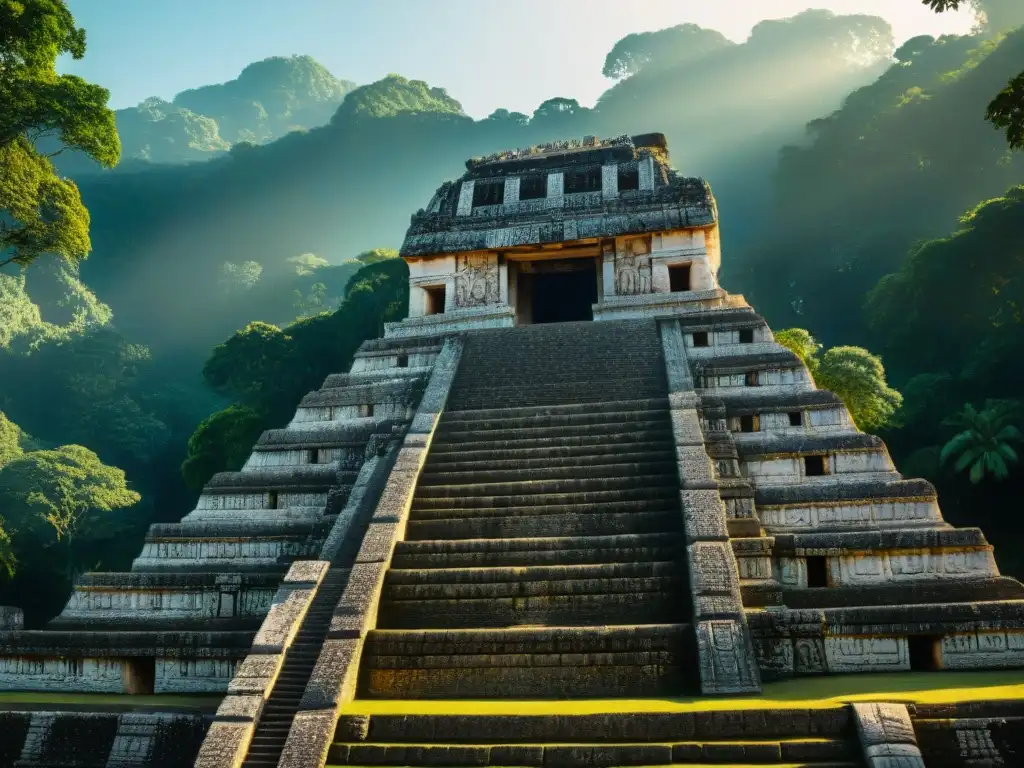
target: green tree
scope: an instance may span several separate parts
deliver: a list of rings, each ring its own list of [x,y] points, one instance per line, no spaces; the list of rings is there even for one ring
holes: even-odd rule
[[[58,552],[67,576],[74,567],[77,540],[111,536],[110,522],[100,515],[133,506],[141,499],[140,495],[127,487],[124,471],[104,464],[95,453],[79,445],[66,445],[56,449],[32,451],[9,462],[0,471],[0,507],[3,511],[3,527],[10,536],[18,561],[30,556],[39,559],[43,551]]]
[[[902,403],[902,395],[887,385],[885,370],[880,358],[861,347],[839,345],[819,354],[821,346],[807,330],[796,328],[780,330],[774,334],[776,341],[796,354],[808,367],[818,387],[831,391],[841,399],[848,408],[857,427],[865,431],[873,431],[890,422]]]
[[[329,265],[327,260],[312,253],[305,253],[286,258],[286,262],[292,265],[297,276],[311,276],[316,270]]]
[[[776,342],[793,352],[810,368],[821,346],[807,330],[799,328],[791,328],[775,332],[774,337]]]
[[[694,24],[684,24],[653,32],[633,33],[619,40],[607,55],[603,67],[603,75],[616,80],[631,76],[645,69],[660,69],[694,60],[733,45],[730,41],[717,31],[704,29]]]
[[[855,423],[861,430],[872,431],[884,426],[897,410],[902,402],[901,394],[887,385],[884,367],[880,358],[861,347],[849,346],[839,346],[828,349],[812,369],[817,385],[833,392],[841,398],[847,406]]]
[[[108,91],[71,75],[56,74],[57,57],[66,53],[79,60],[85,53],[85,31],[75,26],[74,19],[62,0],[0,0],[0,210],[6,214],[0,225],[0,267],[12,263],[24,266],[48,251],[74,261],[86,258],[90,249],[88,213],[73,181],[59,177],[49,158],[67,149],[83,151],[104,167],[112,167],[119,160],[120,148],[113,112],[107,108]],[[55,139],[60,147],[44,155],[37,148],[37,142]]]
[[[213,414],[200,423],[188,441],[187,455],[181,467],[181,474],[186,484],[192,489],[200,490],[215,473],[223,471],[235,471],[241,469],[252,450],[253,445],[268,425],[266,417],[249,407],[238,405],[234,405]]]
[[[971,404],[966,404],[961,412],[947,419],[942,423],[960,430],[943,446],[939,461],[944,464],[954,459],[953,470],[958,473],[968,470],[970,481],[976,485],[989,476],[996,480],[1003,480],[1010,475],[1010,466],[1017,463],[1019,458],[1013,444],[1024,441],[1024,435],[1011,421],[1017,406],[1011,401],[988,400],[980,411]]]
[[[235,405],[210,417],[196,430],[189,442],[189,452],[181,470],[186,481],[192,488],[201,488],[214,472],[241,467],[262,430],[285,424],[303,395],[322,384],[327,374],[347,370],[362,341],[381,335],[385,323],[403,318],[408,314],[408,266],[403,259],[386,258],[361,268],[345,285],[345,300],[335,313],[326,312],[294,322],[283,329],[264,323],[252,323],[215,348],[204,368],[204,377],[214,390],[238,401]]]
[[[262,265],[254,261],[246,261],[239,264],[228,262],[223,263],[220,270],[220,283],[225,293],[233,294],[252,290],[258,283],[263,271]]]
[[[986,111],[986,119],[998,128],[1005,129],[1009,146],[1016,150],[1024,149],[1024,72],[1021,72],[1001,91],[989,105]],[[971,6],[983,13],[987,12],[986,4],[993,4],[1003,11],[1001,4],[992,0],[922,0],[922,2],[938,12],[957,10],[961,7]],[[1015,10],[1019,14],[1019,2]]]

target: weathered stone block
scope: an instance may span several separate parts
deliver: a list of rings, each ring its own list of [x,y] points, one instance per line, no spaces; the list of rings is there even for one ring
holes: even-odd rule
[[[291,584],[318,585],[326,574],[330,566],[329,562],[317,560],[305,560],[292,563],[282,583]]]
[[[290,646],[315,593],[315,589],[281,586],[278,593],[253,642],[251,652],[262,654],[281,653]]]
[[[361,638],[375,626],[376,614],[387,566],[381,562],[371,563],[356,563],[353,567],[345,588],[334,612],[328,634],[329,639]]]
[[[725,541],[728,537],[725,506],[716,490],[706,489],[680,490],[684,521],[684,529],[687,541],[691,543],[704,540]]]
[[[278,763],[278,768],[307,768],[325,765],[333,738],[337,717],[337,712],[333,709],[301,711],[296,714],[281,756]],[[205,765],[196,768],[206,768]]]
[[[283,654],[254,654],[247,656],[237,668],[233,677],[228,685],[228,694],[240,696],[257,695],[265,698],[269,693],[279,672],[284,660]]]
[[[712,489],[718,487],[715,475],[714,467],[703,446],[677,446],[678,471],[683,489]]]
[[[324,643],[299,705],[301,710],[313,710],[337,707],[346,702],[352,700],[355,696],[362,645],[362,639],[328,639]]]
[[[674,436],[677,446],[699,446],[703,450],[704,441],[699,417],[696,409],[678,409],[674,408],[669,412]]]
[[[879,745],[906,744],[916,745],[916,735],[906,705],[901,704],[872,702],[852,704],[858,736],[861,744],[865,749]]]
[[[224,721],[254,722],[258,720],[263,708],[265,701],[264,697],[259,695],[228,695],[223,699],[216,712],[216,720]]]
[[[201,747],[195,763],[195,768],[238,768],[244,761],[248,747],[254,733],[255,725],[251,722],[239,722],[215,721],[210,727]]]
[[[342,714],[338,718],[334,736],[334,742],[345,742],[364,741],[368,737],[370,721],[370,715],[362,715]]]

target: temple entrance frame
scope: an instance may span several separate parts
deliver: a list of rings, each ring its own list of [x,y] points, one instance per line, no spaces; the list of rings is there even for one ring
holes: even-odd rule
[[[507,253],[503,259],[507,269],[507,302],[515,311],[515,325],[524,325],[540,323],[593,320],[593,307],[602,291],[602,272],[599,261],[599,251],[596,247],[556,251],[546,251],[523,254]]]

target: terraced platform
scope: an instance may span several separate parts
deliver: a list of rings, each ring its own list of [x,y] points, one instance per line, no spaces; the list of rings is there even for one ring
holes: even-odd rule
[[[678,478],[660,339],[654,321],[607,324],[575,323],[474,332],[466,337],[462,362],[418,482],[404,541],[397,545],[385,583],[375,631],[368,637],[360,695],[375,697],[440,697],[654,695],[692,691],[696,678]]]
[[[581,715],[480,715],[343,715],[327,760],[329,765],[359,765],[532,766],[545,767],[580,766],[745,765],[802,766],[818,768],[860,768],[862,764],[852,714],[848,707],[834,706],[829,708],[687,713],[629,713]]]

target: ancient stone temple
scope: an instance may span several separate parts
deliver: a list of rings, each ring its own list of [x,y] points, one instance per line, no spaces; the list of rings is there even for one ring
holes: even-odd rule
[[[335,374],[301,402],[289,426],[263,434],[243,470],[214,476],[192,511],[175,525],[154,525],[130,573],[83,575],[63,612],[45,630],[25,631],[15,610],[0,614],[0,684],[8,691],[120,693],[95,704],[37,703],[0,710],[0,765],[37,766],[465,766],[766,765],[895,768],[1024,764],[1024,694],[999,689],[999,674],[985,678],[993,693],[950,698],[887,694],[887,675],[870,692],[843,699],[843,685],[865,673],[917,673],[916,690],[945,689],[962,671],[1024,668],[1024,586],[1000,574],[982,532],[945,523],[931,484],[899,475],[880,439],[858,431],[841,399],[822,389],[745,301],[719,287],[718,210],[708,184],[675,172],[662,135],[552,144],[471,160],[462,179],[444,184],[413,220],[401,252],[410,267],[410,315],[361,347],[349,372]],[[824,677],[836,691],[801,693],[800,683]],[[180,702],[182,695],[216,695],[208,709]],[[148,694],[145,707],[131,706],[132,694]]]

